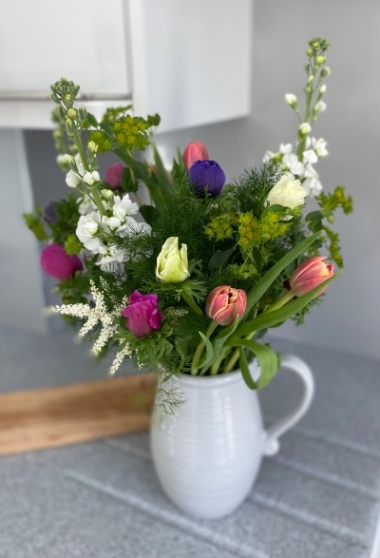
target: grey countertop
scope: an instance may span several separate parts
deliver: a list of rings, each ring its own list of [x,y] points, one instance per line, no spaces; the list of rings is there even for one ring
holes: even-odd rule
[[[231,517],[217,521],[198,521],[179,512],[162,494],[152,467],[147,433],[112,438],[80,445],[0,458],[0,558],[173,558],[198,556],[204,558],[250,557],[257,558],[369,558],[380,507],[380,363],[353,356],[276,340],[272,344],[276,350],[294,352],[310,364],[316,377],[316,395],[312,408],[300,424],[282,438],[281,451],[276,457],[264,458],[258,480],[247,502]],[[76,346],[70,333],[48,338],[0,328],[0,388],[2,392],[102,378],[107,367],[106,363],[94,365],[86,354],[89,345]],[[300,384],[290,372],[283,370],[260,395],[265,422],[269,423],[289,409],[299,394]]]

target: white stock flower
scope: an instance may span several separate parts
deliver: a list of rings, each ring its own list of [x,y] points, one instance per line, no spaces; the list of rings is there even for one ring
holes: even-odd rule
[[[101,239],[95,237],[99,230],[101,220],[99,212],[93,212],[89,214],[81,216],[78,222],[78,225],[76,230],[76,234],[78,238],[86,248],[94,253],[103,253],[106,249]]]
[[[66,177],[65,181],[67,185],[68,186],[72,188],[76,188],[81,181],[81,177],[76,173],[72,170],[69,170],[67,174],[66,173]]]
[[[114,196],[113,215],[119,219],[123,223],[126,219],[127,216],[130,216],[138,213],[139,207],[137,203],[134,202],[133,203],[128,194],[126,194],[121,200],[119,196]]]
[[[301,123],[298,129],[300,133],[300,134],[305,135],[309,134],[311,130],[311,127],[309,123],[308,122],[304,122],[302,123]]]
[[[312,145],[314,150],[318,156],[319,157],[324,157],[328,155],[328,152],[326,148],[327,143],[324,139],[320,138],[321,139],[316,140],[316,138],[312,138]]]
[[[293,94],[286,94],[285,97],[286,103],[291,106],[293,107],[297,105],[297,97]]]
[[[315,110],[319,112],[323,112],[326,108],[326,104],[325,102],[321,100],[315,106]]]
[[[324,83],[319,89],[320,94],[324,94],[326,91],[326,86]]]
[[[292,151],[292,144],[288,143],[289,144],[285,144],[281,143],[280,146],[280,150],[279,148],[280,153],[285,154],[290,154]]]
[[[294,209],[294,208],[304,204],[304,199],[307,194],[304,189],[299,180],[294,180],[292,176],[285,175],[276,184],[269,193],[267,200],[270,205],[280,205]]]
[[[83,177],[83,183],[84,181],[87,185],[91,186],[96,183],[100,181],[100,176],[98,172],[99,171],[94,171],[90,172],[86,172]]]
[[[120,265],[126,260],[126,255],[124,251],[115,245],[109,245],[107,251],[97,263],[103,271],[112,272],[118,271],[120,269]]]
[[[313,165],[308,165],[305,170],[305,175],[306,179],[302,185],[308,195],[315,196],[319,195],[323,188],[319,180],[319,175],[312,166]]]
[[[298,159],[297,155],[291,153],[283,156],[282,163],[282,168],[287,169],[289,170],[291,174],[299,176],[302,176],[304,171],[304,167],[302,163]]]
[[[276,154],[270,151],[267,151],[264,155],[263,159],[263,163],[267,163],[268,162],[274,158]]]
[[[81,157],[79,153],[77,153],[74,158],[79,175],[83,177],[86,171],[85,170]]]
[[[303,164],[305,165],[309,164],[313,164],[317,162],[318,161],[318,157],[314,149],[309,149],[311,150],[305,150],[303,153]]]
[[[81,215],[85,215],[89,213],[97,210],[97,206],[87,194],[85,194],[81,200],[80,204],[79,202],[78,210]]]
[[[115,233],[119,236],[127,236],[128,234],[141,232],[150,233],[151,231],[151,226],[144,222],[137,222],[133,217],[127,216],[125,223],[118,227]]]
[[[97,153],[98,150],[98,146],[95,142],[91,141],[88,144],[88,149],[93,153]]]
[[[116,217],[108,217],[110,218],[106,218],[104,221],[107,226],[112,229],[118,229],[121,225],[121,220]]]

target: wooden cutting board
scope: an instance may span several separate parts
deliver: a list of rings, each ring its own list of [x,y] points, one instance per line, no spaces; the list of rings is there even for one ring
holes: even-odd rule
[[[48,388],[18,392],[0,395],[0,455],[29,451],[83,442],[113,435],[117,435],[145,430],[149,427],[150,417],[156,386],[156,374],[144,374],[134,376]]]

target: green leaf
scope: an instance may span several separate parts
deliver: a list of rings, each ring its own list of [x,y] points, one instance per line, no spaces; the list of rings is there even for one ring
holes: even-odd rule
[[[96,128],[98,127],[98,123],[97,120],[94,115],[88,112],[87,114],[87,118],[88,122],[92,127]]]
[[[261,273],[262,265],[262,257],[260,251],[257,247],[253,247],[252,250],[252,255],[255,266],[259,274]]]
[[[158,151],[154,145],[153,147],[153,151],[155,164],[157,169],[157,174],[159,179],[160,185],[163,190],[164,197],[166,197],[166,194],[171,191],[172,186],[170,178],[164,166]]]
[[[231,340],[231,346],[236,346],[240,347],[240,365],[243,364],[243,368],[241,368],[245,381],[250,389],[260,389],[267,385],[275,375],[279,366],[279,360],[277,355],[268,345],[264,345],[255,341],[246,339],[243,339],[235,342]],[[251,376],[247,362],[244,362],[244,358],[242,358],[242,353],[244,353],[244,348],[246,348],[256,356],[258,360],[260,368],[260,377],[258,383],[255,383]],[[247,360],[245,354],[245,361]]]
[[[272,327],[279,323],[286,321],[289,318],[296,314],[310,302],[319,292],[336,278],[340,274],[337,273],[325,281],[304,295],[303,295],[288,303],[280,309],[263,313],[257,317],[242,324],[237,329],[233,338],[235,342],[239,336],[243,336],[262,329]]]
[[[240,320],[239,321],[239,316],[236,316],[235,320],[229,327],[223,328],[221,332],[215,337],[213,344],[213,348],[215,356],[219,356],[221,350],[223,346],[230,336],[235,332]]]
[[[298,257],[314,243],[319,237],[319,233],[312,235],[297,245],[284,256],[271,268],[249,292],[247,298],[247,306],[244,316],[245,318],[252,308],[261,297],[269,288],[283,270],[294,260]]]
[[[214,351],[213,346],[208,337],[201,332],[199,332],[199,334],[206,347],[206,354],[204,360],[198,365],[198,369],[199,368],[205,367],[210,365],[214,358]]]
[[[210,259],[208,267],[211,269],[222,267],[233,253],[235,250],[235,246],[234,248],[223,251],[217,251]]]
[[[250,389],[254,390],[258,389],[258,385],[253,379],[250,373],[247,357],[246,355],[243,347],[240,347],[239,352],[239,364],[242,375],[245,382]]]
[[[147,223],[152,227],[154,223],[157,218],[158,218],[159,214],[158,210],[155,207],[151,205],[144,205],[140,206],[139,211],[146,222]]]
[[[131,193],[139,191],[138,190],[138,184],[136,180],[133,180],[133,176],[130,168],[126,167],[123,171],[121,184],[124,191],[125,192]]]
[[[112,149],[112,150],[125,164],[129,166],[133,166],[135,162],[133,158],[127,153],[121,150],[116,148],[117,149]]]
[[[48,236],[45,231],[44,226],[42,222],[38,217],[31,213],[24,213],[23,216],[25,222],[27,226],[34,234],[38,240],[47,240]]]

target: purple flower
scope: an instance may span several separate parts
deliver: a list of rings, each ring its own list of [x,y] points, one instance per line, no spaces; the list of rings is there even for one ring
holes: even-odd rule
[[[123,317],[127,318],[126,327],[137,337],[141,337],[150,334],[154,330],[160,329],[161,325],[161,320],[164,315],[158,311],[158,295],[154,294],[142,295],[139,291],[135,290],[129,297],[129,305],[123,310],[122,315]]]
[[[112,188],[114,190],[122,189],[122,177],[124,169],[123,165],[119,163],[118,163],[111,166],[107,169],[106,176],[106,181]]]
[[[83,264],[77,255],[68,255],[62,246],[57,244],[51,244],[43,249],[40,260],[42,269],[47,275],[51,276],[60,281],[64,279],[68,279],[74,275],[76,271],[83,269]]]
[[[47,204],[47,205],[44,210],[44,214],[43,218],[46,223],[50,225],[53,224],[57,224],[57,218],[55,210],[55,203],[57,202],[51,201]]]
[[[225,183],[226,178],[225,174],[219,165],[214,160],[198,160],[193,164],[189,170],[189,175],[192,182],[195,193],[200,195],[204,194],[206,187],[207,187],[209,193],[213,196],[217,196],[221,191]]]

